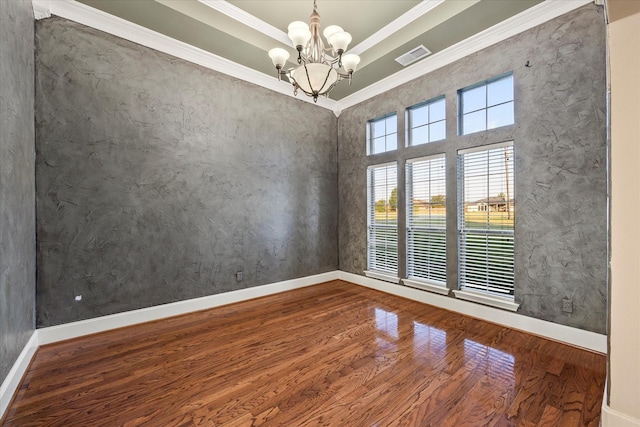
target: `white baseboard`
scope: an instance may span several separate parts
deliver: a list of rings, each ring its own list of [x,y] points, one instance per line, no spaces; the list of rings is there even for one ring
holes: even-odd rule
[[[438,307],[502,325],[573,345],[605,354],[607,353],[607,337],[604,335],[525,316],[519,314],[437,294],[423,291],[402,285],[397,285],[347,272],[339,271],[339,278],[349,282]]]
[[[193,299],[141,309],[60,325],[38,329],[38,343],[42,345],[118,328],[206,309],[295,289],[337,279],[341,279],[353,283],[478,318],[588,349],[606,354],[607,350],[607,342],[606,335],[599,334],[477,304],[375,279],[341,271],[333,271],[311,276]]]
[[[43,345],[123,327],[225,305],[300,288],[338,279],[338,270],[310,276],[208,296],[99,317],[35,330],[33,334],[4,380],[0,389],[0,419],[3,417],[38,347]]]
[[[601,416],[601,421],[600,425],[603,427],[640,427],[640,420],[629,416],[613,409],[608,405],[604,403],[606,400],[606,395],[602,405]]]
[[[325,273],[234,291],[152,307],[39,329],[35,331],[4,380],[0,389],[0,419],[4,415],[39,345],[43,345],[118,328],[220,306],[300,288],[338,279],[478,318],[606,354],[606,336],[489,307],[367,277],[341,271],[332,271]],[[627,426],[640,427],[639,421],[602,404],[602,426]]]
[[[0,387],[0,420],[4,415],[5,411],[7,410],[12,399],[19,386],[23,376],[27,370],[38,347],[38,331],[35,330],[2,383]]]
[[[39,344],[43,345],[105,331],[179,315],[229,304],[300,288],[332,280],[338,279],[338,270],[325,273],[233,291],[151,307],[114,314],[45,328],[38,329],[39,337]]]

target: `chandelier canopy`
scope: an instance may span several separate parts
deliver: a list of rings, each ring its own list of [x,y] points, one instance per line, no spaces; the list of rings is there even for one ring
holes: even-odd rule
[[[318,96],[327,95],[339,81],[346,79],[351,83],[352,76],[361,58],[354,54],[344,54],[352,39],[351,35],[335,24],[326,27],[323,33],[330,47],[326,48],[320,34],[320,16],[317,11],[316,0],[314,0],[313,12],[310,17],[310,26],[301,21],[295,21],[288,25],[288,35],[298,52],[297,67],[287,69],[283,68],[290,55],[287,50],[280,48],[270,49],[269,55],[276,68],[279,81],[284,74],[294,86],[294,96],[300,90],[317,101]]]

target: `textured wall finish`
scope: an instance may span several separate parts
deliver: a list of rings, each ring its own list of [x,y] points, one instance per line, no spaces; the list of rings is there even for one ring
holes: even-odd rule
[[[0,383],[2,382],[34,330],[35,296],[35,217],[34,126],[33,122],[34,114],[34,28],[31,2],[16,0],[1,0],[0,5]]]
[[[63,19],[55,18],[38,21],[36,29],[36,118],[38,246],[37,324],[47,326],[304,276],[337,269],[337,121],[331,112],[171,57]],[[243,271],[243,282],[236,282],[235,272]]]
[[[340,269],[361,275],[366,266],[366,166],[395,160],[400,164],[398,182],[404,182],[403,168],[405,159],[446,152],[447,170],[447,221],[448,287],[457,289],[456,170],[456,153],[459,149],[513,140],[516,154],[515,174],[517,212],[515,228],[516,298],[520,314],[600,333],[606,333],[607,204],[606,137],[605,26],[601,8],[590,4],[344,111],[339,118],[339,225]],[[444,94],[447,102],[447,140],[369,157],[365,155],[365,122],[390,112],[398,112],[398,130],[405,129],[404,108]],[[516,125],[463,136],[457,136],[457,90],[510,71],[514,73]],[[575,312],[567,315],[561,311],[563,298],[573,299]],[[400,275],[404,277],[404,233],[400,232]],[[405,197],[403,185],[398,190],[398,205],[404,207]],[[400,131],[398,147],[404,147],[404,132]],[[404,230],[403,209],[399,218],[399,229]]]

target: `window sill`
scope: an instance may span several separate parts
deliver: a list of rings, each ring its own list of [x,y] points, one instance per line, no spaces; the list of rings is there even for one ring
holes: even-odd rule
[[[450,289],[445,286],[418,280],[408,279],[402,279],[403,285],[407,286],[443,295],[449,295]]]
[[[372,278],[389,282],[396,284],[400,282],[400,278],[385,273],[367,270],[364,271],[365,276]]]
[[[482,293],[465,290],[452,290],[456,298],[464,300],[478,303],[490,306],[515,312],[519,309],[519,304],[509,300],[509,299],[488,295]]]

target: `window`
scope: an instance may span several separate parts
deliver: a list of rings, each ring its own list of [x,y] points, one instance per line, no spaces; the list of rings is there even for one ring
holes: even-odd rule
[[[460,107],[459,114],[459,133],[463,135],[509,125],[514,123],[514,103],[513,74],[501,77],[459,90],[459,103]]]
[[[458,205],[459,289],[477,291],[488,294],[513,298],[514,292],[514,217],[515,213],[514,192],[514,148],[512,142],[458,151]]]
[[[443,154],[427,158],[408,160],[406,166],[407,216],[407,278],[423,280],[429,283],[446,287],[446,208],[445,203],[446,197],[445,156]]]
[[[439,98],[411,107],[407,109],[408,143],[411,146],[442,140],[446,138],[445,103],[445,97],[439,97]]]
[[[397,116],[395,113],[375,120],[372,120],[367,123],[368,154],[375,154],[395,150],[397,149]]]
[[[398,206],[397,199],[397,167],[395,162],[387,164],[369,167],[367,171],[367,184],[368,250],[368,270],[380,273],[389,277],[377,277],[386,280],[396,281],[398,274],[397,211]]]

